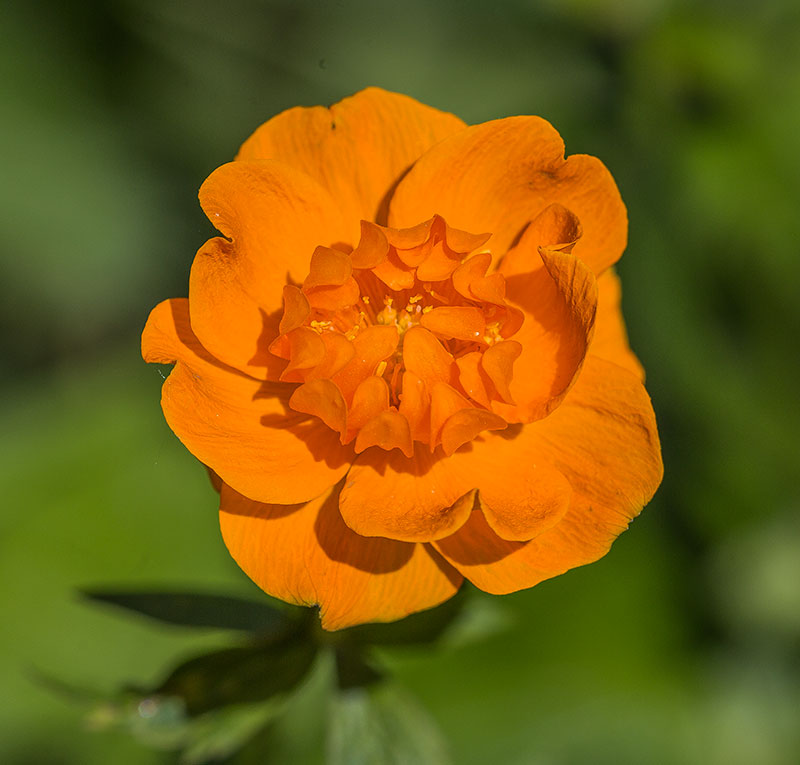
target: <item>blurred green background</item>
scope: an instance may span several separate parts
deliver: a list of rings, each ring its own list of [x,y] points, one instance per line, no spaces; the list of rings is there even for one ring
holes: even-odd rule
[[[93,585],[161,585],[260,596],[230,559],[219,537],[214,494],[200,468],[165,426],[159,409],[160,372],[139,360],[138,338],[149,309],[164,297],[185,295],[193,252],[213,232],[196,203],[196,190],[211,169],[228,160],[256,125],[290,105],[328,104],[371,84],[403,92],[473,122],[520,113],[544,115],[561,131],[569,153],[594,153],[611,168],[630,211],[630,245],[619,267],[632,345],[644,362],[662,436],[667,477],[655,500],[601,562],[497,601],[509,626],[478,641],[445,649],[396,649],[384,655],[404,687],[425,705],[446,734],[456,764],[800,763],[800,341],[800,147],[800,6],[787,2],[641,0],[373,1],[230,0],[226,3],[152,0],[5,2],[0,13],[0,169],[2,384],[0,554],[0,763],[76,765],[174,762],[174,754],[152,752],[120,733],[86,731],[83,708],[51,692],[41,675],[107,692],[127,682],[155,682],[174,658],[225,641],[221,633],[160,628],[79,602],[76,589]],[[315,723],[295,720],[283,735],[315,737]]]

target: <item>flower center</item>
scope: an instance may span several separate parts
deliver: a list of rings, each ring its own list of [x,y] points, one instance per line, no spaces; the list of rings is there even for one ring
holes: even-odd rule
[[[398,448],[411,457],[415,442],[428,444],[432,451],[440,445],[447,455],[486,429],[503,429],[507,422],[493,411],[493,402],[513,403],[510,390],[513,363],[522,350],[519,343],[510,339],[522,325],[523,313],[505,301],[505,281],[499,273],[486,274],[492,259],[490,253],[479,249],[491,235],[475,235],[452,228],[438,215],[410,229],[394,229],[363,221],[361,240],[351,253],[319,246],[312,255],[308,276],[300,288],[288,284],[284,289],[284,314],[270,352],[288,361],[280,380],[300,384],[288,402],[294,410],[316,416],[341,434],[342,443],[354,442],[357,453],[376,445],[386,450]]]

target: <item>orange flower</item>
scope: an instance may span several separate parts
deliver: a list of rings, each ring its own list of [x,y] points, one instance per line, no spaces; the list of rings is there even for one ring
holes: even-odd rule
[[[143,333],[143,356],[149,362],[176,363],[163,387],[162,406],[169,425],[192,453],[220,477],[222,537],[239,565],[267,593],[293,603],[320,606],[323,626],[332,630],[367,621],[389,621],[438,604],[455,594],[464,576],[487,593],[513,592],[600,558],[653,494],[663,475],[658,436],[640,365],[628,347],[612,265],[626,247],[626,213],[613,179],[599,160],[579,154],[566,159],[558,133],[540,117],[511,117],[473,126],[401,95],[370,88],[330,108],[292,108],[264,124],[245,142],[235,161],[215,170],[200,189],[200,204],[221,234],[201,247],[191,270],[188,299],[167,300],[154,309]]]

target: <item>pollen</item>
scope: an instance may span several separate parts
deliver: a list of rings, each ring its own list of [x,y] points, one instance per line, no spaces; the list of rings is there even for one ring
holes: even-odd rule
[[[324,331],[332,329],[332,322],[323,320],[312,320],[309,324],[310,328],[321,334]]]
[[[483,341],[488,345],[493,345],[503,340],[500,330],[501,328],[499,322],[493,322],[486,325],[486,330],[483,336]]]

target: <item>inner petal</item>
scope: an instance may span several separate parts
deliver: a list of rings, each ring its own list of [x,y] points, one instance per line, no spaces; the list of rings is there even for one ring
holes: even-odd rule
[[[357,452],[373,447],[413,454],[415,442],[426,444],[431,452],[441,447],[448,455],[484,431],[502,429],[507,423],[495,410],[496,405],[512,403],[509,387],[520,344],[509,340],[521,326],[521,312],[505,300],[505,279],[500,273],[487,274],[492,254],[479,250],[491,236],[453,229],[439,215],[408,229],[394,229],[362,221],[360,243],[350,252],[319,246],[310,257],[308,275],[300,286],[286,286],[281,333],[271,346],[272,353],[287,361],[282,380],[301,384],[289,403],[296,411],[315,416],[340,433],[342,443],[353,443]]]

